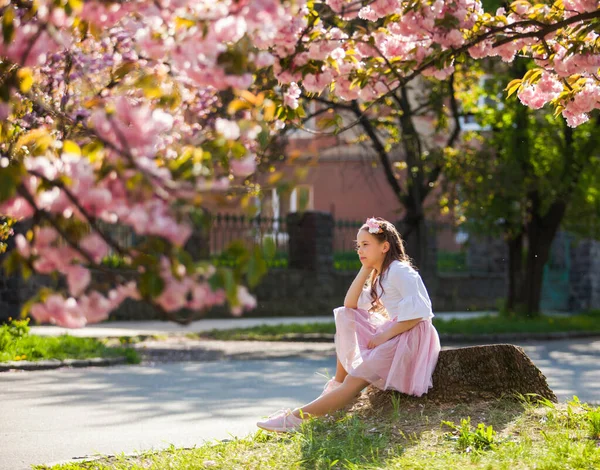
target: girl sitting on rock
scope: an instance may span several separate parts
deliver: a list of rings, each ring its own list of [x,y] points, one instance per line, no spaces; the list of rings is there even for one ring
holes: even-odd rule
[[[359,230],[357,237],[357,250],[362,266],[347,292],[343,306],[334,310],[336,329],[335,339],[337,362],[335,377],[328,381],[321,396],[300,408],[281,410],[256,424],[267,431],[288,432],[298,429],[305,418],[323,416],[348,405],[369,384],[383,390],[393,390],[416,396],[424,395],[432,385],[432,377],[440,350],[439,336],[431,320],[433,316],[430,298],[419,274],[413,267],[404,249],[403,241],[393,224],[381,218],[369,218]]]

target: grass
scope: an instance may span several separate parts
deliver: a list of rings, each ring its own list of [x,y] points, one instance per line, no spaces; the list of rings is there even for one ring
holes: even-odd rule
[[[102,457],[93,462],[64,464],[51,467],[37,465],[36,470],[59,470],[92,469],[96,470],[187,469],[348,469],[410,469],[437,470],[460,469],[534,469],[547,470],[594,469],[600,467],[600,442],[593,424],[600,410],[581,403],[576,398],[568,404],[532,404],[525,401],[503,400],[450,406],[430,403],[425,400],[406,401],[394,412],[390,405],[376,412],[363,397],[348,413],[305,423],[301,431],[291,435],[270,434],[261,431],[242,439],[208,443],[194,449],[178,449],[173,446],[164,451],[128,456]]]
[[[140,357],[134,349],[121,347],[109,347],[104,340],[99,340],[91,338],[81,338],[65,335],[54,337],[45,337],[29,334],[28,319],[20,321],[13,320],[6,324],[0,326],[0,362],[15,361],[35,361],[51,359],[63,360],[68,359],[108,358],[125,356],[128,363],[140,363]]]
[[[440,334],[456,334],[473,335],[507,333],[540,333],[563,332],[600,332],[600,311],[590,312],[590,313],[568,316],[543,316],[531,319],[508,318],[503,316],[489,316],[464,319],[443,320],[438,318],[434,318],[434,324]],[[198,335],[194,334],[191,336],[223,340],[248,340],[281,341],[297,335],[314,334],[335,334],[335,325],[333,321],[325,323],[292,324],[280,325],[265,325],[247,328],[241,328],[225,330],[211,330]]]

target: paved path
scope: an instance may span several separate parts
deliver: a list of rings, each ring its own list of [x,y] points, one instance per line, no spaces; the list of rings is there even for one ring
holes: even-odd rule
[[[148,335],[197,333],[214,329],[226,329],[251,327],[259,325],[270,325],[300,323],[333,322],[333,315],[326,316],[304,317],[235,318],[213,319],[203,319],[184,326],[170,322],[156,321],[130,321],[106,322],[90,325],[80,329],[70,329],[53,326],[31,326],[31,332],[38,335],[47,336],[55,336],[67,333],[74,336],[89,337],[110,337]],[[480,311],[482,312],[449,312],[435,313],[441,318],[447,319],[460,318],[471,318],[488,315],[496,315],[496,312]]]
[[[254,431],[256,418],[267,414],[281,407],[291,407],[310,400],[318,394],[325,379],[316,372],[333,373],[335,363],[332,344],[311,344],[303,351],[301,345],[295,344],[293,354],[304,357],[238,360],[223,360],[211,362],[190,362],[89,369],[66,369],[37,372],[13,372],[0,374],[0,470],[20,470],[35,464],[55,462],[99,453],[107,454],[166,447],[170,444],[181,446],[199,445],[206,440],[227,438],[230,434],[242,436]],[[583,401],[600,403],[600,339],[524,343],[520,344],[548,378],[551,387],[563,401],[575,394]],[[256,350],[269,348],[268,344],[253,343]],[[286,353],[279,344],[281,355]],[[254,359],[256,354],[247,354]]]

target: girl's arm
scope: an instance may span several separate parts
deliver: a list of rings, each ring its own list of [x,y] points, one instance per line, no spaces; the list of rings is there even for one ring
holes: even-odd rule
[[[358,306],[358,300],[362,291],[364,285],[372,270],[371,268],[367,268],[363,265],[355,278],[347,292],[344,301],[344,307],[356,309]]]
[[[385,337],[385,341],[387,341],[402,333],[407,331],[411,329],[419,323],[423,318],[418,318],[416,319],[401,321],[397,322],[396,324],[388,329],[381,334]]]
[[[411,329],[417,325],[423,318],[419,318],[415,319],[397,322],[396,324],[385,331],[374,336],[370,340],[367,346],[370,349],[376,347],[385,342],[390,340],[396,336]]]

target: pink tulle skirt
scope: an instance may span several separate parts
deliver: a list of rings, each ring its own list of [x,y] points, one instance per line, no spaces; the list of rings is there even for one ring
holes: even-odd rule
[[[411,329],[372,349],[368,349],[367,345],[371,337],[386,330],[396,324],[395,320],[391,320],[377,313],[370,313],[364,310],[341,307],[334,310],[336,329],[335,341],[337,357],[348,373],[352,376],[362,378],[378,388],[384,390],[392,389],[407,394],[418,396],[425,394],[432,385],[432,377],[440,350],[440,344],[438,334],[430,319],[423,320]]]

